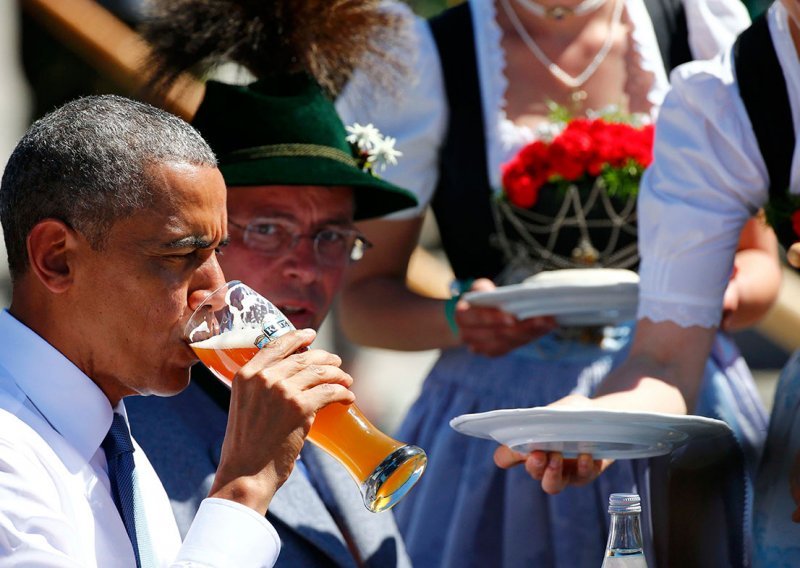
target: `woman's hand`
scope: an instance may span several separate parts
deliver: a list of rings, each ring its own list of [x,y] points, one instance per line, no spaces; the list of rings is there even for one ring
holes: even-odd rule
[[[800,268],[800,243],[794,243],[787,252],[787,260],[790,265],[795,268]]]
[[[474,353],[489,356],[501,356],[548,333],[557,327],[554,318],[548,316],[542,317],[534,317],[521,320],[512,315],[497,308],[475,306],[462,299],[456,304],[455,319],[459,329],[459,339]],[[490,280],[482,278],[474,282],[470,291],[489,291],[497,288]]]
[[[590,454],[580,454],[577,459],[564,459],[560,452],[553,452],[535,451],[529,454],[523,454],[516,452],[505,446],[501,446],[495,451],[494,458],[495,464],[500,467],[506,469],[521,463],[525,463],[525,469],[532,478],[541,482],[543,491],[552,495],[560,493],[568,486],[582,486],[596,479],[613,461],[609,460],[594,460]]]
[[[723,313],[719,328],[725,331],[736,331],[744,329],[758,322],[766,313],[777,298],[781,280],[781,275],[777,251],[777,241],[773,231],[769,228],[764,220],[759,215],[750,219],[745,225],[740,236],[739,246],[734,261],[734,267],[723,300]]]
[[[723,312],[720,324],[720,329],[724,331],[730,331],[735,324],[735,315],[739,307],[740,296],[739,283],[736,278],[738,270],[736,266],[734,266],[731,277],[725,291],[723,301]]]
[[[692,327],[683,328],[672,322],[655,322],[645,319],[638,322],[628,358],[602,381],[592,399],[577,395],[570,395],[552,403],[550,407],[564,407],[615,410],[635,410],[676,414],[686,414],[688,408],[694,408],[702,374],[715,331],[711,328]],[[570,485],[584,485],[597,477],[613,462],[610,460],[594,460],[591,456],[582,455],[576,460],[566,460],[557,452],[534,452],[529,455],[519,454],[501,446],[495,453],[495,463],[504,469],[523,462],[530,476],[540,481],[545,492],[555,494]]]
[[[495,464],[499,467],[506,469],[524,463],[525,469],[532,478],[541,482],[543,491],[549,494],[558,494],[568,486],[581,486],[595,480],[614,460],[594,460],[590,454],[581,454],[575,459],[564,459],[560,452],[535,451],[528,454],[517,452],[505,446],[501,446],[495,451],[494,458]],[[552,407],[589,408],[593,406],[592,401],[585,397],[578,395],[570,395],[550,405]]]

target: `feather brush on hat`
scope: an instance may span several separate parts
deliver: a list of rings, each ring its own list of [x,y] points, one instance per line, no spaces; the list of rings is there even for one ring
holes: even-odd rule
[[[228,62],[238,63],[261,80],[301,72],[308,74],[333,98],[339,93],[356,68],[363,70],[373,83],[387,88],[407,71],[397,46],[406,41],[408,20],[396,11],[386,9],[386,3],[381,0],[155,0],[140,31],[155,49],[149,64],[155,70],[152,88],[164,91],[184,70],[202,76],[216,66]]]

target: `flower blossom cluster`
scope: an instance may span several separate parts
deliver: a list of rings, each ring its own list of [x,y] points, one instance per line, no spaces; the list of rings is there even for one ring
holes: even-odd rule
[[[396,138],[383,136],[377,128],[371,124],[362,125],[355,123],[345,128],[348,133],[346,139],[353,149],[361,169],[371,171],[377,167],[382,171],[389,165],[396,165],[398,157],[402,156],[402,152],[395,149]]]
[[[502,180],[506,198],[513,204],[522,208],[531,208],[537,201],[540,189],[549,184],[553,184],[557,187],[602,177],[610,194],[635,192],[642,173],[652,160],[653,124],[641,125],[609,121],[603,118],[576,118],[569,121],[560,133],[550,138],[536,140],[522,148],[515,157],[503,166]]]

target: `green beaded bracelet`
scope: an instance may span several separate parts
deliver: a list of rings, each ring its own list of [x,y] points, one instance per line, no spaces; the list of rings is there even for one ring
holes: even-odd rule
[[[455,319],[456,306],[464,293],[470,290],[474,281],[473,277],[462,280],[455,280],[451,283],[450,290],[453,296],[445,302],[445,315],[449,326],[453,334],[457,337],[459,334],[459,327]]]

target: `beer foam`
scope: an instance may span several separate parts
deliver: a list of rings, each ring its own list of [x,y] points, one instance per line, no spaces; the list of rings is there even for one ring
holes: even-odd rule
[[[203,321],[192,333],[209,333],[210,329],[207,321]]]
[[[259,329],[251,328],[245,329],[232,330],[221,334],[195,343],[191,343],[191,347],[197,349],[212,349],[219,350],[224,349],[247,348],[254,348],[256,339],[261,333]]]

